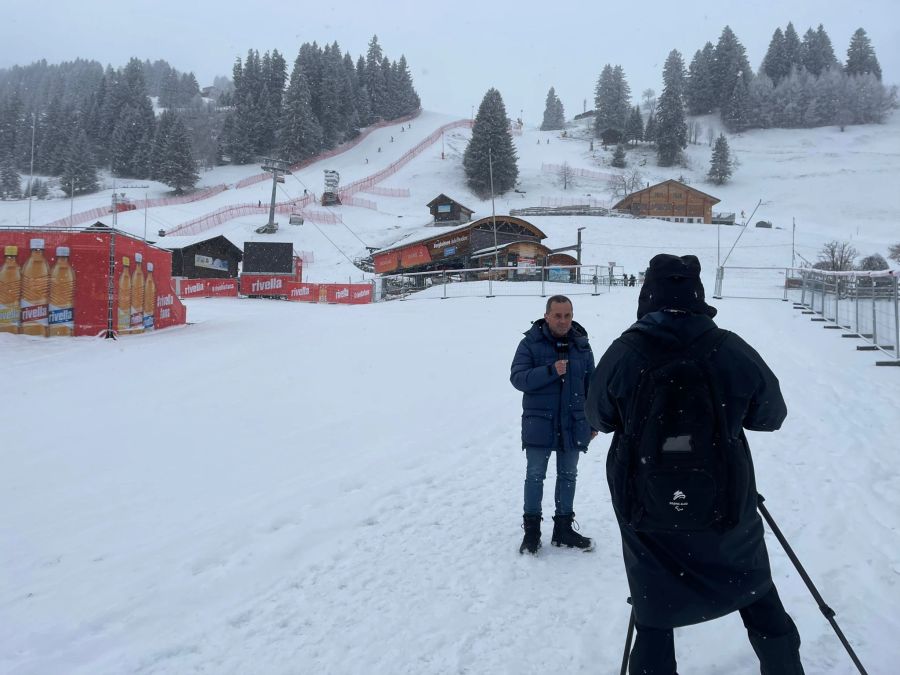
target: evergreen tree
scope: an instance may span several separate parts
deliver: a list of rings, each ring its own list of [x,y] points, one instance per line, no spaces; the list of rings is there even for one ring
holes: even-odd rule
[[[640,110],[640,106],[636,105],[632,110],[627,123],[625,133],[626,139],[634,143],[644,140],[644,128],[642,116]]]
[[[625,159],[626,155],[624,146],[622,144],[618,144],[615,149],[612,156],[611,163],[612,166],[618,168],[625,168],[626,163]]]
[[[691,114],[698,115],[711,113],[718,106],[715,87],[715,49],[711,42],[707,42],[703,49],[696,52],[689,67],[685,93],[687,106]]]
[[[545,102],[545,108],[542,125],[540,129],[546,131],[563,129],[565,125],[565,119],[563,106],[555,91],[554,87],[550,87]]]
[[[871,73],[880,81],[882,77],[882,72],[870,40],[863,28],[858,28],[852,36],[847,53],[845,72],[849,75],[857,75]]]
[[[816,76],[832,68],[841,68],[835,56],[831,41],[821,23],[816,30],[808,29],[801,44],[801,54],[802,64],[807,71]]]
[[[397,117],[397,89],[395,79],[396,72],[387,56],[383,56],[381,63],[381,68],[385,89],[385,95],[382,104],[382,108],[381,115],[383,119],[390,120]]]
[[[749,84],[752,73],[745,49],[731,29],[727,25],[723,30],[715,49],[715,63],[713,68],[715,83],[716,101],[721,110],[723,116],[727,117],[732,114],[729,110],[738,80],[743,78],[745,86]]]
[[[614,131],[618,137],[623,137],[631,107],[631,93],[621,65],[613,66],[606,64],[598,80],[595,90],[595,135],[599,137],[604,136],[604,132]]]
[[[472,136],[463,155],[463,163],[468,185],[479,196],[489,196],[491,191],[490,164],[492,164],[494,194],[502,194],[515,186],[518,176],[517,157],[509,128],[509,122],[501,95],[496,89],[491,88],[484,96],[473,124]]]
[[[322,62],[322,77],[320,98],[321,108],[321,115],[319,119],[322,128],[324,148],[333,148],[344,140],[348,126],[342,96],[346,94],[344,87],[345,82],[343,61],[337,42],[332,46],[326,45],[323,51]]]
[[[716,184],[720,185],[728,181],[732,174],[733,170],[733,165],[728,144],[724,135],[720,134],[717,139],[711,156],[710,169],[708,173],[708,179]]]
[[[660,166],[670,166],[678,160],[682,149],[687,146],[687,129],[685,119],[684,88],[685,72],[681,54],[676,50],[672,50],[668,56],[663,69],[663,77],[664,87],[657,106],[656,138],[658,162]]]
[[[369,94],[367,74],[366,61],[363,56],[359,56],[356,65],[357,80],[359,85],[359,94],[356,107],[360,115],[361,126],[367,126],[372,124],[374,116],[371,106],[371,98]]]
[[[748,91],[748,111],[747,115],[749,127],[762,128],[769,128],[773,126],[774,93],[774,85],[769,76],[764,73],[752,79]]]
[[[149,177],[154,180],[160,180],[162,173],[162,167],[167,148],[169,135],[176,117],[173,111],[167,109],[162,112],[158,119],[154,140],[152,146],[149,164]]]
[[[63,170],[60,179],[60,185],[67,196],[78,195],[96,192],[99,188],[97,174],[89,144],[85,131],[79,128],[74,135],[68,148]]]
[[[312,110],[309,85],[302,68],[302,59],[298,56],[293,68],[289,85],[284,98],[284,103],[279,131],[279,147],[281,157],[292,164],[317,154],[322,150],[322,129]]]
[[[728,103],[724,108],[722,116],[723,121],[730,131],[738,133],[747,129],[750,125],[750,105],[748,87],[745,78],[737,78],[734,89]]]
[[[784,32],[784,51],[787,68],[785,75],[789,73],[793,68],[798,68],[803,65],[802,56],[802,48],[800,39],[792,23],[788,22]]]
[[[421,105],[420,99],[414,87],[408,65],[404,55],[401,55],[399,62],[397,62],[396,73],[396,83],[398,94],[399,107],[398,114],[401,116],[411,114],[420,109]]]
[[[12,155],[0,155],[0,199],[11,199],[13,200],[22,198],[21,183],[21,177],[15,166]]]
[[[655,143],[657,139],[657,124],[655,111],[651,110],[648,116],[646,124],[644,129],[643,138],[646,142]]]
[[[370,99],[370,107],[373,118],[379,118],[386,119],[385,112],[387,105],[387,82],[382,67],[383,53],[377,39],[377,35],[373,35],[369,43],[366,60],[366,75],[365,80]]]
[[[759,73],[767,75],[775,85],[790,72],[791,65],[788,61],[786,52],[784,36],[779,26],[775,31],[771,40],[766,54],[764,58]]]
[[[199,179],[193,155],[192,145],[186,129],[182,120],[177,116],[172,123],[168,136],[165,152],[160,171],[160,180],[174,189],[176,195],[180,195],[187,189],[192,189]]]

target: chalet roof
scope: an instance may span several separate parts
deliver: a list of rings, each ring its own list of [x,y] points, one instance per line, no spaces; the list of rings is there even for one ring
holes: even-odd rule
[[[458,201],[450,197],[443,193],[439,194],[439,195],[426,205],[430,209],[436,202],[443,201],[448,201],[452,202],[470,213],[474,213],[474,210],[470,208],[465,206]]]
[[[458,226],[446,228],[438,225],[427,228],[432,232],[412,234],[388,246],[373,252],[372,256],[377,256],[387,252],[401,249],[419,243],[475,229],[492,223],[492,216],[487,217]],[[518,217],[506,215],[497,215],[496,220],[500,223],[512,223],[528,230],[535,236],[541,239],[546,239],[547,235],[530,223]]]
[[[721,200],[697,189],[673,179],[669,179],[634,192],[626,196],[611,208],[618,209],[623,204],[632,200],[636,196],[667,184],[673,184],[685,190],[699,194],[711,200],[713,204],[719,203]]]
[[[210,236],[205,234],[199,234],[197,235],[169,236],[159,237],[153,244],[159,248],[170,250],[178,250],[209,241],[215,241],[218,243],[224,243],[227,248],[237,255],[238,259],[241,259],[243,255],[242,245],[235,243],[225,235]]]

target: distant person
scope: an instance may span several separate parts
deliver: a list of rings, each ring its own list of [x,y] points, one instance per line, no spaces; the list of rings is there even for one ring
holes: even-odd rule
[[[527,462],[524,492],[523,527],[525,534],[518,552],[536,554],[541,545],[541,532],[543,485],[550,456],[556,451],[555,513],[551,544],[589,551],[593,549],[593,541],[573,530],[574,515],[573,506],[579,457],[596,434],[585,421],[584,408],[588,382],[594,367],[594,359],[585,329],[573,320],[572,302],[566,296],[556,295],[547,300],[544,318],[534,321],[519,344],[511,366],[510,380],[515,388],[523,392],[522,443]]]
[[[631,287],[634,287],[636,283],[636,279],[634,274],[631,274],[628,281],[628,285]]]
[[[706,303],[697,257],[660,254],[651,259],[638,300],[638,320],[610,345],[591,377],[586,413],[592,427],[605,433],[614,432],[606,463],[607,478],[621,538],[636,627],[636,639],[630,657],[630,674],[674,675],[676,671],[673,629],[715,619],[738,610],[764,675],[802,675],[799,632],[781,602],[771,576],[750,451],[743,429],[772,432],[780,428],[787,412],[777,379],[758,353],[736,334],[718,328],[712,320],[717,311]]]

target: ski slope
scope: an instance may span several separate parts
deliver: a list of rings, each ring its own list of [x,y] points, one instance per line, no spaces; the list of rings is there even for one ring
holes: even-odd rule
[[[518,439],[520,396],[508,383],[508,366],[521,333],[543,310],[538,297],[388,303],[357,307],[308,305],[262,300],[187,300],[191,326],[116,341],[30,339],[0,334],[6,367],[0,405],[13,414],[0,455],[0,568],[0,672],[17,675],[47,673],[615,673],[628,618],[626,582],[603,469],[608,437],[597,437],[581,464],[576,509],[583,532],[597,539],[597,550],[589,555],[546,546],[535,560],[517,555],[524,462]],[[781,380],[790,413],[781,433],[751,434],[759,485],[771,510],[872,674],[890,672],[897,660],[900,494],[896,452],[900,382],[896,374],[782,302],[719,300],[720,325],[739,332],[760,350]],[[774,539],[770,544],[776,583],[800,630],[808,673],[852,673],[852,665]],[[737,616],[676,632],[682,673],[757,673]],[[601,296],[575,298],[575,311],[598,353],[633,320],[638,289],[619,288]],[[551,511],[552,477],[544,507]]]
[[[402,301],[350,307],[231,299],[187,300],[189,326],[114,341],[46,339],[0,334],[3,375],[0,403],[8,418],[0,451],[0,670],[11,675],[75,674],[294,673],[618,673],[628,616],[626,581],[603,469],[609,437],[598,437],[581,463],[576,508],[582,531],[598,541],[591,555],[545,547],[536,559],[518,556],[524,459],[519,444],[520,395],[508,383],[508,367],[522,332],[544,312],[541,297]],[[897,369],[873,366],[883,355],[864,353],[781,302],[727,298],[716,302],[719,325],[739,333],[762,353],[781,380],[790,413],[782,431],[750,435],[759,486],[771,511],[871,673],[892,673],[900,657],[900,475],[897,456],[900,388]],[[787,267],[791,259],[791,220],[797,218],[796,249],[810,260],[828,239],[848,239],[865,255],[896,243],[900,204],[891,197],[900,167],[900,117],[880,126],[748,133],[729,140],[742,162],[731,184],[717,188],[703,183],[709,148],[691,145],[686,173],[696,187],[722,198],[721,210],[751,213],[775,223],[774,230],[747,228],[728,264]],[[283,227],[270,238],[316,254],[304,271],[312,282],[364,277],[347,259],[427,229],[426,203],[442,191],[486,216],[492,207],[466,190],[459,159],[471,132],[457,130],[423,154],[383,185],[410,189],[410,198],[373,197],[379,210],[341,207],[343,225]],[[725,257],[739,229],[704,226],[625,218],[534,218],[552,248],[572,244],[583,225],[584,262],[639,272],[655,252],[697,253],[710,296],[716,259]],[[568,191],[541,165],[562,162],[597,171],[609,170],[576,129],[566,138],[528,128],[517,140],[522,191],[496,200],[498,214],[548,198],[612,198],[602,183],[580,180]],[[849,675],[854,667],[774,538],[769,543],[776,583],[801,632],[806,673]],[[759,672],[738,616],[676,631],[680,672],[710,675]],[[405,131],[381,129],[366,138],[382,145],[350,150],[340,161],[347,181],[373,174],[452,117],[428,113]],[[588,329],[597,355],[634,320],[638,288],[616,288],[602,296],[575,296],[575,318]],[[217,194],[215,201],[149,210],[150,231],[192,218],[228,203],[266,199],[270,185]],[[246,217],[208,232],[251,239],[260,220]],[[68,215],[68,202],[34,202],[33,223]],[[278,187],[295,196],[315,184],[329,163]],[[235,181],[259,169],[226,166],[203,177],[210,184]],[[0,202],[0,225],[24,224],[26,204]],[[120,214],[119,227],[142,233],[143,213]],[[648,162],[642,168],[651,182],[674,176]],[[553,469],[543,503],[550,514]]]

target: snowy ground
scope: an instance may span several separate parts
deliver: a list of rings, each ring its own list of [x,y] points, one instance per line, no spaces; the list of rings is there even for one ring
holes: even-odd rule
[[[517,555],[524,460],[519,445],[520,396],[508,383],[508,366],[521,333],[542,313],[542,299],[497,297],[335,306],[256,300],[188,300],[189,326],[110,342],[86,338],[45,340],[0,334],[3,375],[0,408],[8,413],[0,458],[0,672],[14,675],[156,673],[618,673],[628,613],[620,548],[602,472],[608,437],[597,438],[581,464],[576,508],[583,532],[598,539],[597,551],[585,555],[546,546],[535,560]],[[718,300],[720,326],[738,331],[763,354],[781,380],[790,413],[781,433],[751,434],[760,491],[871,674],[892,672],[900,657],[900,473],[898,467],[900,369],[874,367],[877,359],[778,301]],[[798,251],[812,259],[824,240],[849,238],[866,255],[896,243],[900,204],[891,197],[900,167],[900,117],[881,127],[755,132],[731,139],[743,162],[732,185],[715,188],[699,181],[708,160],[708,147],[690,147],[695,185],[722,198],[721,210],[750,211],[760,197],[771,202],[753,218],[773,220],[776,230],[747,229],[729,265],[789,265],[792,216],[797,218]],[[309,279],[334,282],[363,276],[345,258],[420,229],[428,219],[424,204],[443,191],[485,216],[491,208],[465,190],[459,158],[470,132],[456,130],[431,148],[383,185],[411,189],[408,200],[375,196],[380,211],[342,208],[345,226],[286,226],[274,237],[316,254]],[[553,247],[574,243],[576,227],[586,226],[584,261],[605,266],[610,259],[636,274],[656,251],[699,254],[710,294],[717,253],[716,228],[645,220],[535,218]],[[809,675],[854,673],[853,666],[775,540],[769,542],[776,582],[804,640],[803,654]],[[582,140],[529,131],[517,138],[525,197],[514,194],[497,202],[498,212],[572,194],[539,168],[546,161],[606,172]],[[707,674],[759,672],[737,616],[676,632],[681,672]],[[381,129],[341,159],[345,183],[377,171],[450,118],[428,112],[408,130]],[[633,320],[638,289],[618,288],[596,297],[576,297],[575,310],[598,353]],[[168,227],[226,204],[266,198],[265,184],[196,204],[150,210],[151,228]],[[37,223],[69,214],[66,201],[34,203]],[[234,182],[258,169],[226,167],[203,176],[207,183]],[[24,224],[27,205],[0,202],[0,225]],[[209,232],[250,233],[258,221],[242,218]],[[611,199],[604,186],[580,183],[576,194]],[[119,225],[140,233],[143,214],[123,214]],[[738,228],[722,228],[722,258],[734,242]],[[647,181],[676,177],[646,163]],[[310,188],[331,164],[309,169]],[[290,180],[279,188],[303,194]]]
[[[344,307],[243,300],[187,301],[193,325],[111,343],[89,339],[46,341],[0,334],[6,366],[0,406],[12,413],[0,457],[0,568],[0,672],[18,675],[45,673],[478,673],[617,672],[627,619],[625,574],[602,469],[608,437],[597,438],[581,465],[576,507],[583,531],[599,540],[595,553],[583,554],[545,547],[535,560],[517,555],[524,461],[518,442],[519,396],[508,383],[508,366],[521,332],[541,313],[541,298],[471,298]],[[751,434],[760,486],[772,511],[872,673],[890,672],[899,657],[900,489],[896,460],[898,376],[780,301],[722,300],[719,324],[741,333],[762,352],[781,379],[791,414],[780,434]],[[852,665],[774,539],[770,543],[777,584],[802,633],[808,673],[852,673]],[[754,659],[736,616],[677,632],[682,673],[754,673]],[[576,299],[576,318],[588,328],[598,353],[633,319],[637,290],[620,288],[599,297]],[[48,423],[57,430],[36,440]]]

